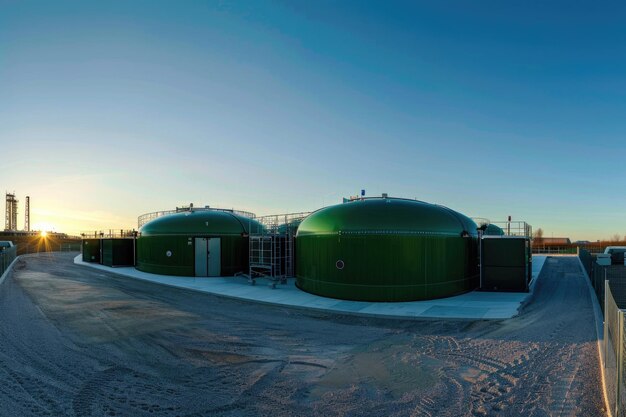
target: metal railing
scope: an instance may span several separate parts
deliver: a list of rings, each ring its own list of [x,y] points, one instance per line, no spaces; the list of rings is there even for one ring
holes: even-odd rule
[[[12,246],[14,247],[6,248],[0,251],[0,276],[4,273],[14,260],[15,260],[17,252],[17,246]]]
[[[297,226],[301,221],[313,212],[300,212],[296,213],[292,213],[273,215],[269,215],[257,217],[256,220],[265,226],[269,230],[277,230],[282,226],[288,226],[295,225],[297,229]]]
[[[148,222],[160,217],[171,214],[183,212],[194,211],[217,211],[228,212],[253,219],[256,218],[256,214],[250,212],[232,209],[216,208],[211,207],[207,206],[203,207],[195,207],[192,206],[188,207],[178,207],[173,210],[158,211],[144,214],[138,216],[138,229]]]
[[[81,232],[81,237],[84,239],[98,239],[103,238],[107,239],[116,238],[131,238],[136,237],[138,232],[134,230],[114,229],[108,229],[110,230],[92,231]]]
[[[501,222],[490,222],[499,227],[503,230],[505,235],[510,236],[517,236],[528,237],[532,238],[533,234],[531,225],[524,221],[505,221]]]
[[[249,272],[247,276],[250,283],[254,284],[257,278],[267,278],[272,281],[272,285],[275,289],[277,283],[285,283],[287,278],[294,276],[294,247],[294,241],[297,228],[304,218],[308,216],[311,212],[293,213],[258,217],[254,220],[261,223],[263,227],[258,229],[253,227],[251,218],[249,228],[250,232],[249,239]]]

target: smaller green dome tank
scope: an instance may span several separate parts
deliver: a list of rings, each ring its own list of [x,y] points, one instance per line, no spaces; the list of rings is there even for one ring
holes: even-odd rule
[[[280,224],[277,229],[277,232],[282,235],[286,234],[290,232],[294,235],[295,235],[299,226],[303,220],[304,219],[297,219],[291,221],[287,223]]]
[[[249,232],[259,232],[263,227],[258,221],[228,211],[212,210],[195,210],[166,215],[155,219],[142,226],[137,241],[137,269],[146,272],[166,275],[195,276],[195,252],[196,238],[220,238],[220,276],[231,276],[239,272],[247,272],[249,263]]]
[[[496,236],[502,236],[505,234],[503,228],[502,230],[499,226],[492,224],[488,224],[485,229],[483,234],[485,235]]]

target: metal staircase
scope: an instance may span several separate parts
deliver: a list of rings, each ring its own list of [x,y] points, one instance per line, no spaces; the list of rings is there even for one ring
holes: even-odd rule
[[[256,231],[251,225],[249,239],[249,269],[248,280],[253,286],[258,278],[265,278],[270,280],[272,288],[276,288],[276,284],[285,284],[288,277],[293,277],[295,273],[294,259],[295,255],[295,236],[298,225],[310,212],[296,213],[257,217],[255,220],[261,223],[263,227]]]

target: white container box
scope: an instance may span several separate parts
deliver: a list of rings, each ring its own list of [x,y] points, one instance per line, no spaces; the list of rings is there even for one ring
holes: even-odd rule
[[[611,255],[609,254],[597,254],[597,256],[596,261],[598,265],[606,266],[610,266],[611,264]]]

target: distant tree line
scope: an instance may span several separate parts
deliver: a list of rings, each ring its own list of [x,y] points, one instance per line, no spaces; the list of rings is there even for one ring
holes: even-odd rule
[[[605,241],[610,242],[626,242],[626,234],[623,236],[617,233],[615,233],[607,240]],[[533,236],[533,238],[537,240],[541,240],[544,236],[544,232],[542,228],[538,228],[534,231]]]

